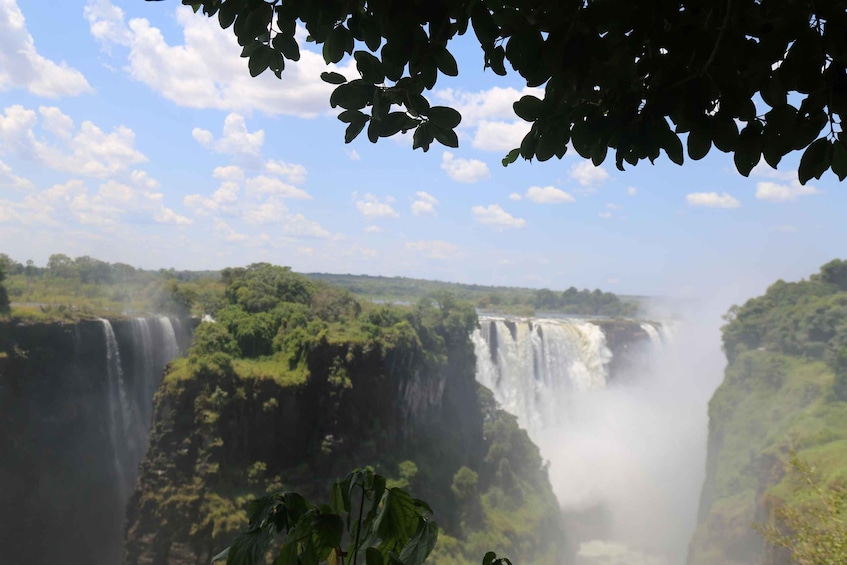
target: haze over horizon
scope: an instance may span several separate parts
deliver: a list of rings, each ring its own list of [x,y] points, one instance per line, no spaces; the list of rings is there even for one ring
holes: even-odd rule
[[[712,297],[721,288],[721,305],[757,294],[778,277],[795,281],[841,253],[847,227],[838,215],[847,201],[831,172],[802,188],[796,181],[797,158],[787,158],[778,173],[759,166],[748,180],[736,173],[729,157],[720,153],[678,168],[665,158],[620,172],[609,161],[599,168],[570,153],[563,160],[501,167],[500,158],[517,144],[528,127],[512,114],[511,103],[522,94],[519,78],[484,74],[475,49],[459,50],[460,76],[433,94],[434,102],[450,102],[462,110],[461,147],[452,151],[436,144],[428,154],[411,150],[408,141],[343,144],[343,127],[328,109],[329,86],[318,80],[324,61],[300,36],[303,58],[279,81],[268,74],[252,80],[228,33],[184,6],[136,1],[76,0],[58,5],[1,0],[0,31],[6,43],[0,71],[0,243],[13,258],[44,263],[50,254],[86,255],[148,268],[213,269],[262,261],[292,266],[296,271],[401,276],[481,284],[535,287],[598,287],[622,294]],[[352,74],[352,66],[343,63],[339,72]]]

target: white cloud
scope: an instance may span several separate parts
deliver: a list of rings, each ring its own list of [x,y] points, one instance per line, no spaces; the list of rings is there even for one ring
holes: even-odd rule
[[[589,161],[583,161],[570,166],[569,175],[582,186],[592,189],[605,183],[610,179],[608,172],[601,166],[595,166]]]
[[[799,197],[820,194],[820,190],[810,185],[802,185],[796,180],[788,184],[780,184],[773,182],[766,181],[757,183],[756,198],[762,200],[773,202],[787,202],[796,200]]]
[[[574,197],[568,193],[552,186],[539,187],[533,186],[526,191],[525,197],[532,202],[540,204],[550,204],[571,203],[575,201]]]
[[[380,233],[383,231],[381,227],[374,225],[369,225],[363,230],[367,233]]]
[[[228,154],[233,156],[247,166],[251,168],[258,168],[262,166],[261,152],[265,137],[264,130],[259,130],[252,132],[248,131],[245,118],[241,115],[236,113],[230,113],[225,118],[221,137],[216,140],[211,131],[200,128],[194,128],[191,134],[200,145],[217,153]]]
[[[345,149],[345,153],[346,153],[350,160],[357,161],[361,159],[360,154],[355,150],[349,150]]]
[[[455,108],[462,114],[461,126],[478,126],[482,121],[501,120],[515,120],[513,104],[524,95],[533,95],[539,98],[543,98],[543,89],[526,87],[519,91],[514,88],[493,87],[487,90],[476,92],[468,92],[451,89],[445,89],[435,92],[435,97],[437,101]]]
[[[244,178],[244,171],[241,167],[235,166],[218,166],[213,171],[213,177],[217,179],[226,180],[236,182],[242,181]]]
[[[522,195],[518,193],[510,193],[508,197],[509,199],[514,201],[518,201],[522,200]]]
[[[362,198],[355,201],[355,205],[358,211],[367,219],[388,218],[396,218],[400,215],[393,209],[389,203],[389,197],[382,201],[375,195],[368,193]],[[356,195],[354,192],[354,199],[356,199]]]
[[[297,253],[301,255],[308,256],[312,256],[314,253],[314,248],[310,247],[298,247],[297,249]]]
[[[40,121],[36,112],[18,104],[6,108],[0,118],[0,150],[13,154],[22,159],[33,161],[44,167],[77,175],[105,178],[127,170],[134,165],[147,161],[146,157],[134,148],[135,133],[125,126],[118,126],[110,133],[106,133],[90,121],[83,121],[78,130],[73,130],[73,121],[57,108],[39,108],[42,119],[42,129],[50,128],[61,133],[52,143],[38,137],[34,131]]]
[[[280,81],[269,70],[255,78],[250,77],[245,59],[240,57],[241,50],[231,30],[222,30],[216,18],[199,17],[187,6],[176,7],[176,22],[182,32],[182,43],[170,44],[163,33],[145,18],[135,18],[126,23],[123,11],[107,0],[91,0],[85,10],[91,33],[107,51],[119,46],[128,50],[127,69],[131,76],[180,106],[205,109],[210,108],[232,111],[258,110],[265,113],[312,117],[327,112],[327,101],[334,87],[319,80],[320,72],[335,70],[352,77],[356,73],[353,62],[344,67],[327,66],[320,54],[301,47],[301,58],[299,62],[286,61],[286,68]]]
[[[448,175],[452,179],[458,182],[467,183],[474,183],[489,178],[490,174],[488,167],[484,162],[478,160],[472,159],[455,158],[451,152],[445,151],[443,154],[441,167]]]
[[[282,198],[305,200],[310,200],[311,196],[303,190],[283,182],[277,178],[264,175],[261,175],[247,179],[246,188],[247,195],[251,197],[274,196]]]
[[[8,188],[15,189],[29,189],[33,187],[32,182],[25,178],[14,175],[10,166],[0,161],[0,189],[4,189]]]
[[[214,221],[214,227],[216,235],[222,239],[229,242],[236,242],[241,243],[246,241],[250,238],[247,235],[237,232],[225,222],[217,217]]]
[[[405,246],[406,250],[421,255],[426,258],[440,260],[449,260],[459,258],[463,256],[459,247],[451,243],[440,240],[435,240],[431,241],[419,241],[407,242]]]
[[[686,195],[686,200],[689,205],[694,206],[723,208],[736,208],[740,207],[740,203],[736,198],[725,192],[721,194],[714,192],[702,192],[698,193],[691,193]]]
[[[38,53],[33,39],[26,27],[25,18],[15,0],[0,0],[0,91],[15,88],[24,89],[34,95],[51,98],[66,96],[73,96],[94,91],[81,72],[68,66],[65,62],[57,63],[46,58]]]
[[[435,208],[440,203],[437,199],[431,195],[423,191],[416,191],[416,198],[411,207],[412,213],[417,216],[432,216],[437,215]]]
[[[611,210],[618,210],[623,209],[623,206],[618,204],[612,203],[608,203],[607,202],[606,207]]]
[[[628,197],[629,196],[636,196],[637,194],[637,190],[635,187],[631,186],[630,186],[626,189]]]
[[[356,244],[354,244],[349,251],[350,254],[362,257],[368,259],[377,258],[379,254],[376,249],[369,248]]]
[[[163,204],[164,194],[149,189],[152,179],[148,179],[143,173],[134,176],[141,184],[119,182],[111,179],[101,184],[97,192],[90,193],[85,183],[77,179],[54,185],[45,190],[31,192],[21,202],[0,201],[0,208],[8,212],[2,215],[8,220],[12,220],[25,224],[41,224],[53,226],[76,224],[112,227],[120,223],[134,223],[145,224],[152,223],[186,225],[193,223],[191,219],[177,213]]]
[[[612,212],[601,212],[597,215],[601,218],[606,219],[610,219],[612,216]]]
[[[240,186],[235,181],[224,181],[216,191],[212,194],[210,198],[206,198],[199,194],[186,195],[183,200],[184,205],[198,215],[213,215],[218,214],[233,215],[237,214],[236,206],[239,201]]]
[[[520,120],[510,122],[498,121],[490,121],[484,120],[479,123],[472,141],[472,146],[480,150],[503,152],[519,147],[524,137],[529,131],[531,127],[531,123]]]
[[[493,204],[486,207],[482,206],[475,206],[471,209],[474,219],[479,223],[492,226],[499,229],[514,228],[522,228],[526,225],[526,221],[521,218],[516,218],[502,209],[499,205]]]
[[[751,170],[751,175],[761,177],[788,182],[797,181],[798,179],[798,175],[796,170],[784,171],[779,171],[770,167],[763,159]]]
[[[286,217],[281,220],[283,225],[283,233],[290,236],[299,237],[324,239],[328,239],[332,237],[329,231],[323,228],[318,222],[310,220],[301,214],[297,213]]]

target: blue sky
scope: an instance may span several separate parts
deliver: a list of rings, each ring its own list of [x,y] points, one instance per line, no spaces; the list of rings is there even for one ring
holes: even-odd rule
[[[728,156],[718,153],[679,168],[663,157],[620,173],[610,161],[598,169],[575,155],[543,163],[520,162],[504,169],[499,161],[528,128],[511,113],[511,103],[523,93],[519,76],[501,78],[482,71],[481,54],[469,43],[458,48],[460,78],[445,80],[429,98],[435,104],[452,103],[464,113],[458,150],[434,144],[430,152],[412,151],[409,139],[343,142],[343,127],[327,105],[330,88],[318,79],[324,61],[304,43],[301,63],[288,65],[281,82],[268,73],[252,80],[230,33],[178,3],[106,0],[51,2],[0,1],[0,250],[18,259],[44,263],[50,254],[88,255],[149,268],[209,269],[265,261],[294,266],[295,270],[411,276],[464,282],[562,288],[572,285],[641,294],[702,295],[721,290],[742,296],[758,292],[776,278],[797,279],[845,251],[847,197],[831,173],[803,188],[796,184],[797,157],[788,157],[776,172],[760,166],[749,179],[736,173]],[[343,61],[337,70],[352,77],[352,65]]]

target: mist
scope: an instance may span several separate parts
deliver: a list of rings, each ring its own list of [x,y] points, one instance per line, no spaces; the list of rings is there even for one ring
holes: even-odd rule
[[[549,476],[565,518],[570,553],[578,565],[684,565],[688,543],[696,524],[697,509],[705,471],[709,399],[721,381],[725,360],[720,348],[720,315],[726,306],[689,308],[673,322],[665,322],[663,345],[643,351],[641,359],[626,368],[623,376],[605,388],[573,392],[557,425],[537,431],[533,435],[549,465]]]

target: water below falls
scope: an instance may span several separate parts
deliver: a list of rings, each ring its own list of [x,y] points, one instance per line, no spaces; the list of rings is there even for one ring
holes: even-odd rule
[[[688,539],[693,528],[705,457],[705,396],[691,387],[675,362],[675,341],[668,324],[633,323],[641,339],[627,345],[625,363],[612,370],[614,356],[601,325],[580,319],[525,319],[481,315],[479,328],[472,337],[477,357],[477,380],[491,390],[503,408],[517,417],[549,463],[549,476],[564,514],[569,552],[566,562],[581,565],[679,565],[684,563]]]

